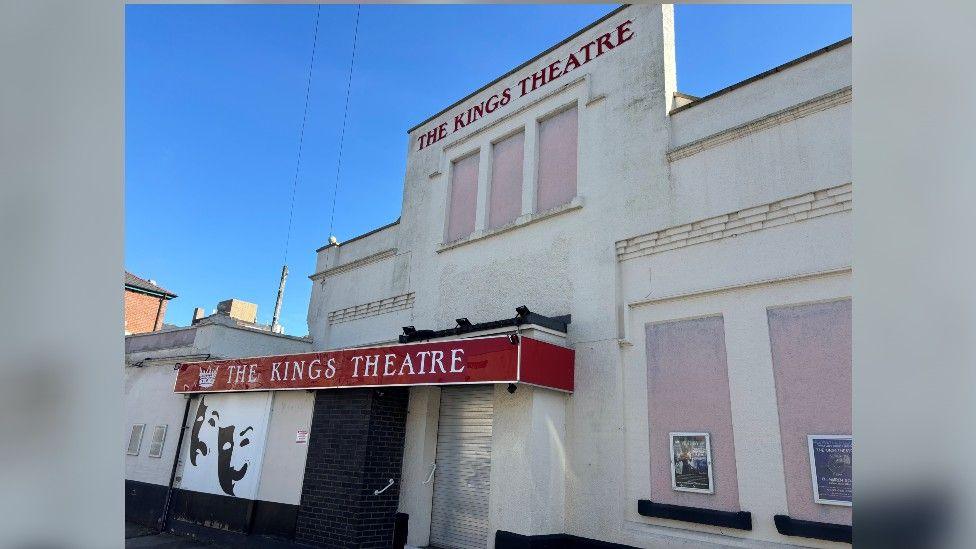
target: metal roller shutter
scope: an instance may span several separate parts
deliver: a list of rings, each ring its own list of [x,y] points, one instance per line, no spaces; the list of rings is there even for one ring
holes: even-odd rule
[[[440,414],[437,442],[431,525],[430,546],[447,549],[483,549],[487,546],[488,532],[488,504],[490,485],[490,460],[492,437],[493,396],[494,387],[490,385],[446,387],[441,390]]]

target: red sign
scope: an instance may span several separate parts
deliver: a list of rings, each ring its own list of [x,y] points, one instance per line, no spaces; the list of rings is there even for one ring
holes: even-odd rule
[[[174,389],[175,393],[194,393],[418,385],[439,385],[473,383],[514,383],[521,382],[572,392],[574,351],[544,342],[523,337],[513,344],[508,336],[501,336],[367,348],[358,348],[310,353],[186,363],[180,366]]]

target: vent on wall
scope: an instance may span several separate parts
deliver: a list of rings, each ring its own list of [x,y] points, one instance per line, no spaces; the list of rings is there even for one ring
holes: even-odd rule
[[[149,457],[157,458],[161,458],[165,438],[167,431],[167,425],[155,425],[152,438],[148,454]]]
[[[129,455],[138,455],[140,450],[143,433],[145,428],[145,424],[134,424],[131,429],[128,445],[126,453]]]

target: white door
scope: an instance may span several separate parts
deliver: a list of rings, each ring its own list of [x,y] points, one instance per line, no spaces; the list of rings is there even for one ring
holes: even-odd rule
[[[447,549],[485,549],[488,538],[488,508],[493,406],[494,385],[444,387],[441,392],[432,510],[430,546]]]

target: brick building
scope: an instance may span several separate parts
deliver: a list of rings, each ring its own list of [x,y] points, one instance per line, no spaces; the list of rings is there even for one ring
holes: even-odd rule
[[[140,278],[126,271],[124,281],[125,335],[156,331],[162,328],[168,300],[177,297],[177,295],[155,284],[155,281]]]

